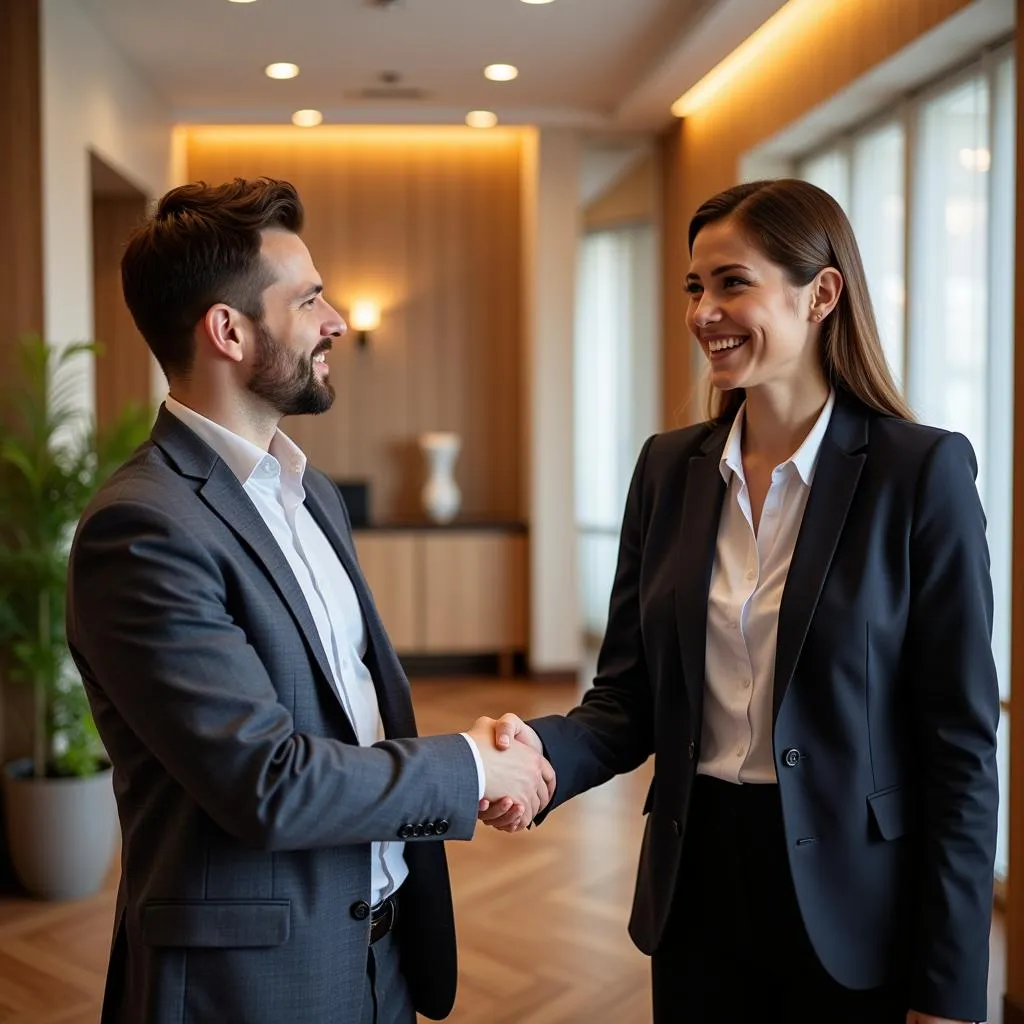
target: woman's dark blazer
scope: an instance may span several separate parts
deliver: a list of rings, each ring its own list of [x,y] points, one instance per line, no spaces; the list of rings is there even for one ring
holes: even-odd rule
[[[997,806],[996,734],[1001,704],[991,647],[992,599],[985,521],[975,484],[975,454],[964,436],[877,414],[840,391],[822,446],[780,609],[774,683],[773,748],[792,874],[805,926],[822,965],[844,986],[861,990],[898,976],[908,985],[909,1007],[958,1020],[985,1019]],[[729,425],[703,425],[654,435],[642,448],[628,495],[607,627],[594,686],[571,713],[533,721],[557,774],[557,790],[550,808],[656,756],[629,933],[642,951],[657,950],[676,891],[689,801],[700,753],[708,593],[725,486],[719,466]]]

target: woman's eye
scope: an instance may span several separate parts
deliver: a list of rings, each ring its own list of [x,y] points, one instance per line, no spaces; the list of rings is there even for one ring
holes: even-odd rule
[[[702,290],[701,285],[696,282],[689,282],[686,286],[686,291],[691,295],[699,294]]]
[[[725,288],[729,289],[734,287],[745,286],[749,284],[748,280],[738,277],[726,277],[723,283]]]

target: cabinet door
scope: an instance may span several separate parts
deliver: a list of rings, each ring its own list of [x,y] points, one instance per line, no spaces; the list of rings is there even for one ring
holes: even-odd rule
[[[354,536],[358,557],[384,625],[395,649],[400,653],[422,650],[422,611],[418,541],[416,536],[404,533],[357,531]]]
[[[526,537],[511,534],[452,530],[421,534],[424,551],[424,579],[425,651],[443,653],[499,652],[526,649]]]

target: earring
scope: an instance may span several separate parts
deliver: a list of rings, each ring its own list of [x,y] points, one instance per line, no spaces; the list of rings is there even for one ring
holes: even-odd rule
[[[823,318],[823,315],[820,311],[814,314],[813,318],[816,322],[820,322]]]

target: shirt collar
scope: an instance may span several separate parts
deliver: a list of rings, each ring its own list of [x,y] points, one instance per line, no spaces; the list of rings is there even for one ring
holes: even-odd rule
[[[260,477],[282,476],[295,487],[300,487],[306,464],[306,456],[289,437],[278,429],[271,440],[268,452],[216,422],[205,417],[168,395],[165,399],[166,408],[210,446],[227,465],[244,486],[263,467]]]
[[[814,425],[796,452],[778,468],[792,464],[805,486],[809,487],[813,481],[818,455],[832,415],[835,403],[835,392],[831,388],[829,396]],[[727,485],[733,473],[745,482],[742,459],[742,431],[745,415],[745,401],[736,414],[726,441],[720,461],[720,472]]]

